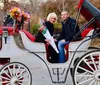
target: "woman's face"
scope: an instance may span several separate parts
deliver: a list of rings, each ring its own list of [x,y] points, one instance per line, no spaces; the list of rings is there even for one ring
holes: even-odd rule
[[[50,20],[51,23],[55,23],[56,19],[55,17],[51,17]]]

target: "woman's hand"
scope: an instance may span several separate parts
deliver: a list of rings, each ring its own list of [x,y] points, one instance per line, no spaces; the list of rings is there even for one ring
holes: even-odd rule
[[[44,40],[48,43],[46,44],[50,44],[50,41],[51,43],[53,38],[49,38],[51,39],[46,39]],[[55,42],[58,40],[54,39]]]
[[[49,45],[50,45],[51,39],[45,39],[46,43]]]
[[[58,40],[54,39],[55,42]]]

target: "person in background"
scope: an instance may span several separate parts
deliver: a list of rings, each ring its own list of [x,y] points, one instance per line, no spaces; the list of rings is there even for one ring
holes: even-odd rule
[[[38,42],[42,42],[46,44],[48,44],[49,57],[48,61],[49,59],[49,62],[54,63],[58,63],[58,54],[56,52],[49,43],[51,41],[47,39],[46,39],[41,32],[38,32],[37,37],[36,35],[36,40],[34,41]],[[53,25],[57,20],[57,15],[53,12],[54,13],[49,13],[47,17],[47,21],[45,21],[45,24],[47,28],[51,35],[52,37],[53,35],[54,29],[54,25]],[[56,41],[56,40],[55,39],[55,41]]]
[[[4,26],[13,26],[13,27],[18,29],[19,30],[20,30],[23,24],[24,23],[21,9],[18,7],[12,7],[9,11],[9,12],[6,17],[4,21]]]
[[[71,43],[69,42],[73,41],[73,36],[74,36],[80,31],[79,28],[79,27],[75,19],[69,17],[71,16],[69,15],[68,11],[64,11],[62,12],[61,12],[62,26],[62,30],[60,35],[58,39],[56,40],[60,41],[58,43],[59,57],[59,63],[64,63],[66,60],[65,52],[64,49],[65,45]],[[80,34],[74,39],[79,39],[77,38],[81,37],[81,32]]]
[[[4,26],[13,26],[14,21],[12,17],[8,14],[5,19],[4,22]]]

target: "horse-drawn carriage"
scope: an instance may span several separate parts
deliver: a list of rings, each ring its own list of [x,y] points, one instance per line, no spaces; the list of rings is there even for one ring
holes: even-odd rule
[[[35,39],[31,34],[24,30],[20,30],[18,35],[16,35],[15,37],[15,32],[13,27],[2,27],[2,29],[0,29],[1,44],[0,57],[0,81],[0,85],[48,85],[55,85],[53,84],[60,85],[100,85],[100,50],[89,50],[88,48],[90,44],[91,40],[91,39],[95,37],[95,35],[92,35],[94,30],[95,26],[99,28],[100,26],[100,11],[97,9],[86,0],[80,0],[80,2],[78,6],[78,11],[79,9],[78,15],[81,13],[88,21],[88,23],[84,24],[82,28],[81,29],[81,33],[83,37],[82,40],[77,41],[69,43],[68,50],[69,58],[67,62],[63,63],[52,63],[48,62],[47,57],[48,57],[47,54],[45,44],[43,43],[34,42]],[[19,34],[21,39],[21,40],[20,44],[24,46],[21,48],[16,40],[16,38],[18,42],[18,36]],[[87,28],[90,26],[92,28]]]

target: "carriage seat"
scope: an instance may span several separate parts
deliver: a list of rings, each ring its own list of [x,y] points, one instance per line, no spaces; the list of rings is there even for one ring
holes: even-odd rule
[[[45,44],[43,43],[35,42],[35,38],[32,34],[25,30],[20,30],[19,32],[21,36],[24,47],[32,52],[40,52],[38,53],[46,52],[45,48]]]
[[[91,40],[91,39],[85,42],[84,41],[90,38],[88,37],[93,34],[94,29],[92,28],[88,28],[86,29],[81,33],[82,37],[82,40],[77,41],[73,41],[69,43],[69,46],[64,47],[69,50],[67,51],[75,51],[79,45],[83,42],[84,42],[78,49],[77,51],[86,51],[88,48],[90,44]]]
[[[85,29],[81,34],[82,36],[82,40],[77,41],[73,41],[66,45],[65,48],[66,54],[65,52],[66,60],[68,60],[68,56],[70,55],[70,51],[71,53],[76,51],[76,48],[78,53],[79,52],[86,52],[90,44],[91,40],[91,39],[85,42],[83,41],[87,40],[89,37],[88,36],[92,35],[94,30],[93,28],[89,28]],[[80,43],[81,44],[82,43],[81,47],[80,45],[79,47]],[[78,50],[77,48],[79,46]],[[83,43],[82,42],[84,42],[85,43]]]
[[[25,33],[28,38],[33,42],[35,41],[35,38],[32,34],[25,30],[20,30]]]

